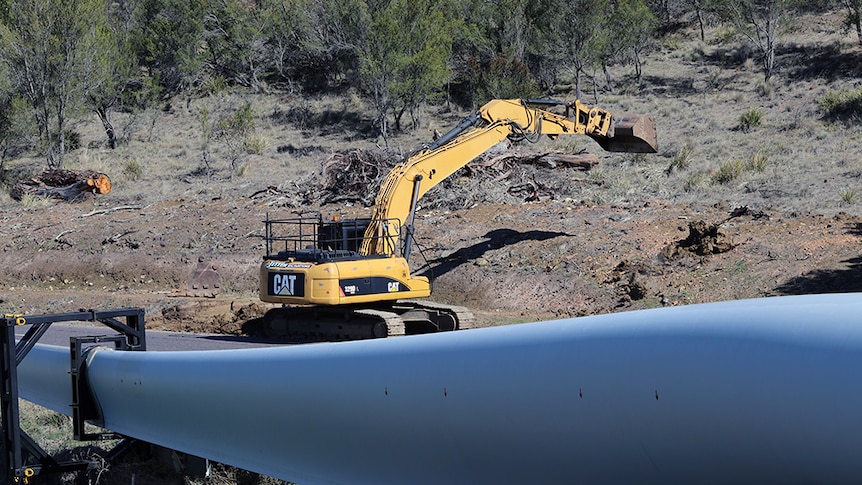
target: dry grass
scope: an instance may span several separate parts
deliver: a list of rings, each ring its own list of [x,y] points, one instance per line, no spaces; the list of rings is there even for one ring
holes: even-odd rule
[[[573,138],[542,142],[535,150],[579,151],[584,148],[601,156],[601,165],[589,178],[596,183],[573,186],[571,194],[560,194],[580,202],[637,204],[654,199],[682,202],[724,203],[790,211],[812,211],[828,214],[855,208],[840,196],[862,135],[859,124],[837,124],[821,118],[823,99],[829,99],[830,93],[852,93],[854,79],[836,73],[825,79],[788,63],[819,45],[835,45],[845,63],[862,60],[862,52],[850,35],[833,29],[804,33],[805,44],[788,42],[790,53],[779,57],[779,73],[765,90],[761,72],[751,61],[717,43],[724,31],[715,29],[704,44],[692,33],[675,34],[670,49],[647,58],[642,88],[630,84],[630,69],[613,70],[619,89],[600,95],[599,105],[613,111],[648,113],[656,117],[661,153],[643,157],[604,153],[592,140]],[[114,183],[112,203],[144,203],[167,198],[210,198],[226,196],[247,196],[270,185],[289,190],[297,181],[305,183],[320,174],[323,162],[333,153],[355,149],[376,150],[385,145],[370,126],[370,107],[356,94],[307,98],[284,95],[260,95],[219,89],[206,98],[172,104],[165,110],[138,115],[134,120],[118,116],[117,125],[130,142],[113,151],[98,147],[104,136],[95,116],[80,120],[74,128],[81,133],[84,147],[70,155],[67,166],[108,172]],[[209,140],[205,162],[204,132],[199,115],[204,110],[215,118],[227,115],[250,102],[256,130],[244,141],[247,149],[236,155],[223,141]],[[430,107],[422,129],[398,134],[389,140],[389,149],[403,155],[429,141],[432,130],[446,131],[467,112],[446,112]],[[12,161],[7,165],[18,173],[39,169],[38,158]],[[755,169],[732,170],[733,163],[750,164],[757,156],[762,158]],[[470,200],[484,201],[482,194],[471,194]],[[493,190],[492,184],[487,184],[474,190]]]
[[[91,443],[72,440],[72,422],[70,417],[52,411],[24,400],[20,400],[21,427],[41,447],[48,453],[61,461],[70,460],[93,460],[100,464],[100,469],[93,472],[92,483],[96,485],[126,485],[133,483],[140,485],[221,485],[238,484],[271,485],[288,484],[284,481],[213,463],[209,478],[196,478],[184,476],[173,468],[169,459],[153,455],[149,450],[137,458],[142,462],[130,464],[126,463],[114,464],[105,463],[101,457],[103,453],[101,449],[109,449],[120,442],[110,441],[99,443],[100,448],[93,447]],[[71,484],[76,483],[74,474],[68,474],[60,477],[60,484]],[[99,432],[95,427],[88,432]],[[140,454],[133,450],[132,455]]]

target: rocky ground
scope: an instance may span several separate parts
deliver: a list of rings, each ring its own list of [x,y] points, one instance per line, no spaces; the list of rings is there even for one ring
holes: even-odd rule
[[[722,204],[670,204],[658,201],[629,205],[588,205],[551,199],[519,204],[480,204],[464,210],[425,210],[417,222],[417,250],[412,262],[414,271],[433,278],[434,300],[470,307],[483,326],[701,302],[804,293],[855,291],[862,289],[860,258],[862,251],[862,220],[857,216],[767,212]],[[4,280],[0,281],[0,298],[5,312],[34,313],[139,306],[146,308],[148,328],[241,334],[245,323],[261,315],[269,306],[258,301],[256,294],[258,264],[263,253],[262,220],[270,209],[271,195],[166,200],[149,205],[112,205],[109,199],[70,204],[60,203],[0,215]],[[201,259],[215,267],[223,281],[216,297],[188,296],[187,284]],[[323,211],[356,214],[359,209],[332,205],[319,208]]]

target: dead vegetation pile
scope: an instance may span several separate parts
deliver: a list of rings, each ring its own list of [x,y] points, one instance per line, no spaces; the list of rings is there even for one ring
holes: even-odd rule
[[[661,254],[668,260],[674,259],[689,255],[705,256],[722,253],[729,251],[733,248],[733,242],[731,234],[719,224],[712,224],[701,220],[688,223],[689,233],[688,238],[666,246]]]
[[[515,203],[572,197],[587,180],[574,175],[589,170],[598,164],[598,157],[588,153],[574,154],[547,151],[538,153],[508,153],[501,155],[483,155],[466,165],[428,192],[422,200],[421,206],[429,209],[456,210],[467,208],[480,203]],[[388,173],[404,159],[393,153],[379,150],[352,150],[332,154],[323,162],[319,173],[311,174],[304,179],[292,182],[289,188],[270,187],[253,195],[267,194],[276,196],[270,205],[294,208],[315,204],[319,205],[353,203],[369,207],[373,205],[380,187]]]

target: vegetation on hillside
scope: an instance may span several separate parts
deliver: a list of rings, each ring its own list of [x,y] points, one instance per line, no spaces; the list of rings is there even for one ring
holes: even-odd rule
[[[374,108],[373,131],[387,141],[392,132],[422,126],[422,106],[432,102],[474,107],[488,99],[553,95],[562,76],[573,76],[577,97],[589,91],[595,98],[624,84],[643,84],[641,65],[644,54],[672,43],[672,34],[683,26],[698,25],[702,36],[706,25],[726,25],[724,40],[729,50],[745,44],[755,52],[766,82],[773,76],[780,38],[794,13],[841,8],[845,28],[856,31],[861,43],[860,0],[701,0],[693,2],[674,0],[387,0],[381,1],[323,0],[0,0],[0,163],[23,153],[39,153],[50,168],[61,168],[75,138],[68,121],[88,111],[97,115],[105,130],[105,146],[112,148],[125,142],[114,125],[114,112],[134,114],[176,99],[192,99],[239,85],[261,92],[281,92],[293,95],[358,91]],[[633,65],[634,76],[614,80],[609,66]]]

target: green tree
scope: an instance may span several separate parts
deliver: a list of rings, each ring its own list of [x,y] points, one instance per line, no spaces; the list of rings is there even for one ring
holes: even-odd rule
[[[570,12],[577,12],[577,15],[569,15],[557,26],[563,41],[568,48],[568,59],[575,76],[576,97],[581,100],[583,89],[583,78],[596,70],[601,64],[603,58],[606,54],[609,41],[606,23],[606,14],[612,10],[609,0],[564,0],[561,7]]]
[[[453,99],[457,102],[472,108],[484,103],[484,99],[477,93],[478,87],[473,81],[477,74],[476,69],[481,68],[482,64],[487,62],[496,54],[496,44],[487,33],[489,24],[494,15],[494,3],[487,0],[461,0],[455,3],[455,17],[461,19],[459,27],[453,34],[453,48],[449,63],[452,73],[451,80],[446,84],[447,107]]]
[[[373,100],[377,112],[376,123],[385,141],[389,133],[387,117],[391,111],[395,115],[396,129],[401,129],[401,117],[409,111],[414,129],[420,124],[419,107],[441,89],[450,76],[448,61],[451,53],[452,33],[455,23],[445,2],[430,0],[392,0],[369,11],[371,22],[360,50],[360,75],[363,87]]]
[[[440,91],[451,75],[448,63],[452,49],[452,35],[456,22],[448,15],[450,11],[446,7],[445,3],[437,0],[396,0],[397,22],[404,29],[402,45],[403,57],[397,67],[396,77],[392,90],[396,100],[396,129],[401,129],[401,118],[405,111],[410,113],[413,129],[419,128],[420,122],[419,107]]]
[[[13,91],[7,75],[4,69],[0,65],[0,172],[3,168],[9,151],[12,120],[13,113],[12,109]]]
[[[32,137],[34,132],[32,122],[28,123],[32,118],[29,114],[32,110],[24,99],[20,97],[12,82],[4,64],[0,62],[0,178],[6,161],[31,148],[33,143]]]
[[[310,71],[319,72],[333,67],[327,62],[323,61],[325,49],[323,42],[316,42],[317,33],[314,29],[319,18],[319,12],[314,9],[319,3],[312,4],[311,0],[263,0],[258,4],[263,10],[261,27],[264,38],[264,49],[265,61],[271,70],[274,79],[287,83],[290,92],[300,86]]]
[[[207,47],[207,56],[206,60],[210,72],[238,84],[260,90],[264,88],[264,80],[268,66],[264,32],[275,5],[271,2],[249,2],[234,0],[214,0],[204,20],[204,37]]]
[[[568,7],[566,0],[539,0],[528,4],[526,12],[527,17],[530,21],[530,34],[526,61],[529,67],[530,73],[541,85],[542,89],[547,93],[552,93],[560,73],[568,69],[570,65],[569,52],[568,26],[563,24],[575,21],[572,15],[560,15],[560,11],[567,11]]]
[[[147,70],[149,75],[165,90],[166,94],[176,94],[189,87],[199,78],[202,65],[204,18],[208,11],[210,0],[138,0],[131,19],[133,35],[130,40],[139,65]]]
[[[399,65],[403,62],[404,55],[400,50],[400,26],[395,15],[395,8],[383,8],[367,12],[371,20],[359,52],[359,70],[362,87],[371,98],[376,109],[375,124],[384,141],[388,145],[389,129],[387,116],[393,105],[392,88]]]
[[[50,168],[62,168],[66,149],[66,136],[69,118],[81,104],[83,87],[87,79],[87,66],[92,64],[90,58],[98,29],[105,21],[105,0],[10,0],[9,21],[0,26],[0,58],[5,64],[16,90],[28,100],[39,129],[39,135]]]
[[[462,0],[453,7],[459,20],[458,27],[453,34],[454,39],[450,65],[456,97],[463,96],[462,103],[473,107],[483,104],[490,98],[513,97],[527,97],[535,95],[538,89],[531,67],[535,65],[547,87],[554,77],[557,66],[553,61],[560,58],[550,54],[546,48],[550,43],[544,34],[555,32],[545,18],[569,17],[556,10],[557,17],[553,17],[553,0]]]
[[[608,50],[621,57],[624,62],[632,62],[635,68],[636,78],[639,83],[642,76],[642,56],[648,50],[654,35],[657,20],[655,16],[643,0],[618,0],[608,19],[609,29],[609,38],[614,40],[610,43],[613,47]]]
[[[518,62],[524,62],[530,41],[529,30],[531,26],[531,20],[528,14],[528,8],[531,0],[502,0],[497,3],[497,39],[498,47],[497,52],[508,58]]]
[[[134,91],[142,89],[144,85],[143,81],[136,78],[137,69],[129,40],[128,23],[123,22],[123,13],[116,10],[120,7],[116,5],[114,11],[110,12],[111,22],[97,24],[88,64],[84,66],[86,81],[83,86],[85,100],[88,106],[96,113],[104,128],[108,145],[112,150],[117,146],[118,138],[112,117],[113,111],[118,108],[131,112],[135,111]]]

